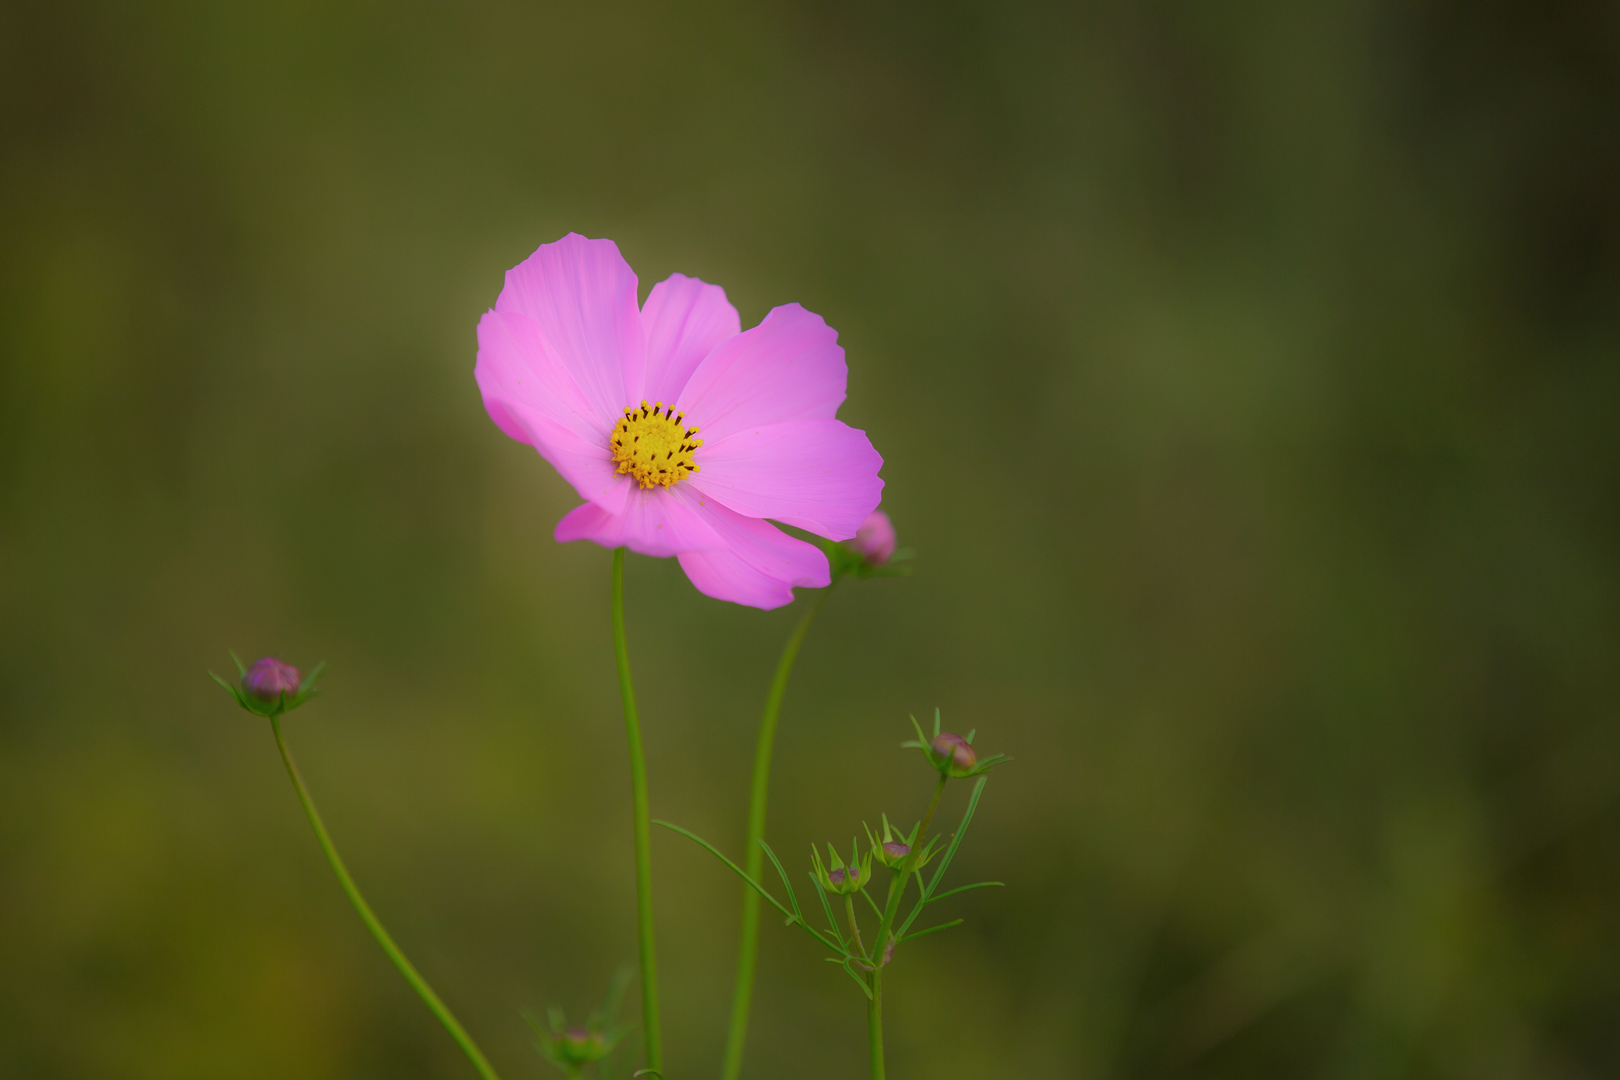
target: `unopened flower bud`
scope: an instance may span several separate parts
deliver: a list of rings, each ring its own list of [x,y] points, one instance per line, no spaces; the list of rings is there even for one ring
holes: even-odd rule
[[[580,1027],[574,1027],[551,1039],[548,1047],[542,1047],[548,1051],[547,1055],[566,1068],[576,1068],[596,1062],[606,1055],[611,1048],[611,1043],[602,1032]]]
[[[872,511],[858,529],[851,546],[871,566],[883,566],[894,553],[897,539],[895,530],[888,516],[883,511]]]
[[[822,863],[819,851],[812,844],[812,862],[814,875],[824,889],[837,895],[850,895],[861,890],[870,879],[872,856],[870,851],[863,857],[859,855],[857,846],[852,842],[851,863],[846,867],[835,849],[828,845],[828,863]]]
[[[299,707],[320,692],[313,685],[325,669],[325,663],[319,664],[301,682],[299,670],[275,657],[265,657],[245,668],[232,652],[231,657],[239,675],[237,681],[229,681],[210,671],[210,677],[229,693],[241,708],[260,717],[273,718]]]
[[[903,748],[914,748],[923,752],[929,763],[944,778],[964,778],[981,775],[1010,760],[1005,754],[995,754],[981,760],[971,744],[977,730],[970,730],[965,737],[940,730],[940,714],[936,707],[933,727],[934,735],[930,741],[914,716],[910,718],[918,739],[901,744]]]
[[[272,702],[285,695],[297,694],[300,683],[300,674],[297,669],[273,657],[265,657],[254,663],[241,678],[242,689],[252,697],[262,702]]]
[[[888,865],[894,865],[911,853],[910,848],[907,844],[897,841],[890,841],[881,845],[881,849]]]
[[[968,775],[977,766],[977,755],[965,738],[951,733],[942,733],[934,737],[931,746],[931,754],[937,766],[952,776],[960,777]]]

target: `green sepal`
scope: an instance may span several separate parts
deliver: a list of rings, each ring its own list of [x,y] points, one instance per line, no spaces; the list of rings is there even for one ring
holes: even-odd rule
[[[902,833],[893,828],[885,813],[881,815],[883,829],[882,840],[878,840],[876,833],[863,822],[870,847],[870,857],[882,865],[904,873],[910,873],[923,867],[934,857],[937,836],[930,838],[921,851],[915,850],[915,841],[922,822],[915,823],[909,833]],[[910,849],[906,855],[896,858],[888,856],[882,849],[882,844],[899,840]]]
[[[910,566],[893,566],[895,562],[909,561],[916,556],[912,549],[897,549],[881,567],[872,565],[846,542],[831,541],[821,537],[813,537],[815,542],[828,557],[831,580],[836,581],[845,576],[857,579],[886,578],[911,576],[915,571]]]
[[[813,876],[822,888],[837,895],[852,895],[860,890],[870,880],[872,863],[872,851],[868,851],[864,857],[860,854],[858,842],[852,837],[852,853],[850,862],[846,864],[834,845],[827,844],[828,859],[824,864],[816,845],[812,844]],[[829,874],[835,870],[845,870],[843,883],[834,883]]]

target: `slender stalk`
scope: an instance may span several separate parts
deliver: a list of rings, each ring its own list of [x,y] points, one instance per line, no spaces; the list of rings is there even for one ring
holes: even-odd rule
[[[868,1003],[870,1072],[871,1080],[884,1080],[885,1070],[882,1028],[882,964],[880,956],[874,963],[870,984],[871,996]]]
[[[383,950],[459,1045],[484,1080],[499,1080],[497,1074],[469,1035],[397,946],[364,899],[341,859],[317,811],[283,737],[279,714],[271,717],[271,727],[285,767],[321,846],[342,887],[356,910]]]
[[[942,774],[931,800],[929,807],[923,819],[913,846],[913,851],[909,861],[913,864],[920,855],[920,848],[926,838],[930,824],[940,802],[947,784],[948,778]]]
[[[904,893],[907,880],[923,850],[930,825],[949,779],[941,773],[928,809],[914,838],[911,852],[903,863],[892,874],[889,892],[874,944],[871,995],[868,1011],[869,1023],[869,1042],[872,1080],[883,1080],[885,1074],[883,1057],[881,996],[882,970],[889,951],[891,932]]]
[[[852,931],[852,938],[858,953],[864,957],[868,955],[862,942],[858,924],[855,913],[852,897],[846,894],[845,898],[847,915]]]
[[[838,582],[836,578],[830,586],[819,591],[785,645],[769,691],[758,734],[752,781],[745,853],[745,868],[751,878],[759,880],[763,867],[763,850],[760,843],[765,831],[770,769],[778,717],[788,681],[801,645],[817,613]],[[724,1080],[737,1080],[742,1065],[757,959],[760,918],[760,897],[750,888],[743,889],[742,928],[733,1004],[722,1075]]]
[[[647,1068],[662,1073],[662,1049],[659,1017],[651,885],[649,808],[643,747],[628,660],[623,611],[623,580],[624,548],[616,548],[613,554],[611,596],[613,638],[630,754],[633,799],[636,887],[644,1042]]]

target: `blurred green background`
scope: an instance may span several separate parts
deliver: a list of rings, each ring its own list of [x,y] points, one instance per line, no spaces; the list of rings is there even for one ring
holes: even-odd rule
[[[677,269],[724,285],[750,326],[775,304],[799,300],[839,329],[852,371],[845,417],[885,454],[886,507],[919,557],[915,578],[842,586],[809,639],[784,711],[769,835],[800,869],[810,841],[847,838],[860,820],[920,813],[929,774],[899,743],[929,709],[1018,761],[994,776],[956,879],[1008,882],[949,902],[968,925],[912,947],[887,981],[893,1077],[1595,1077],[1620,1075],[1620,12],[1595,0],[802,4],[242,2],[238,4],[5,3],[0,16],[0,1074],[31,1078],[466,1077],[469,1068],[366,935],[322,861],[265,731],[205,678],[235,650],[331,664],[325,696],[287,722],[294,751],[372,904],[509,1077],[546,1075],[518,1013],[553,1002],[582,1015],[635,953],[627,769],[607,623],[607,553],[549,539],[572,492],[484,417],[472,377],[475,325],[511,265],[568,230],[616,239],[646,288]],[[670,561],[630,560],[628,620],[648,739],[653,810],[740,852],[753,730],[775,655],[795,620],[703,599]],[[671,1077],[717,1075],[735,953],[736,881],[688,842],[660,833],[654,852]],[[845,976],[768,918],[747,1076],[858,1077],[863,1069],[863,1003]]]

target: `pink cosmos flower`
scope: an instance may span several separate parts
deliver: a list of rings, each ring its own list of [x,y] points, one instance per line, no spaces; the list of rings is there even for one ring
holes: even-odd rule
[[[835,331],[796,303],[778,307],[746,333],[722,288],[677,273],[652,288],[645,305],[637,306],[637,278],[612,241],[568,234],[509,271],[495,307],[480,319],[475,374],[488,414],[506,435],[533,446],[587,501],[560,520],[554,535],[560,541],[584,539],[653,556],[675,556],[696,588],[711,597],[767,609],[791,602],[793,587],[824,587],[831,581],[827,559],[818,548],[781,532],[768,518],[838,541],[851,538],[880,500],[882,460],[863,433],[834,418],[846,392],[847,368]]]

